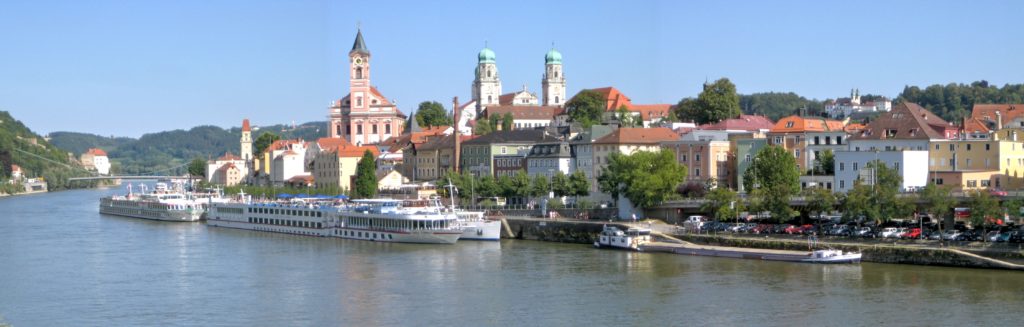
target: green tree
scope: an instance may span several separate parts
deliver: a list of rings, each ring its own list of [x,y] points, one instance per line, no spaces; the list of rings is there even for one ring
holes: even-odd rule
[[[1024,201],[1017,199],[1009,199],[1002,202],[1002,207],[1008,216],[1014,218],[1018,221],[1022,217],[1021,208],[1024,207]]]
[[[578,196],[585,196],[589,195],[591,185],[590,181],[586,176],[584,172],[577,170],[569,177],[569,182],[571,191],[571,195],[577,197],[577,203],[579,203]]]
[[[511,178],[511,185],[513,194],[518,197],[527,198],[532,196],[532,182],[528,174],[524,170],[520,170],[515,173]]]
[[[510,112],[506,112],[502,117],[501,125],[503,131],[509,131],[513,129],[514,119],[513,115]]]
[[[474,127],[473,132],[476,135],[486,135],[494,131],[494,127],[491,125],[489,120],[485,119],[478,119]]]
[[[497,182],[493,177],[488,174],[483,177],[479,179],[475,189],[478,194],[485,197],[492,197],[497,196],[501,193],[500,188]]]
[[[999,216],[1001,212],[998,200],[993,197],[986,191],[971,191],[969,197],[970,216],[969,219],[973,229],[982,228],[982,235],[987,234],[987,227],[989,220]]]
[[[357,198],[372,198],[376,196],[377,192],[376,163],[376,159],[372,152],[367,149],[358,163],[356,168],[355,183],[353,187],[353,196]]]
[[[569,196],[573,194],[572,186],[567,175],[565,175],[562,171],[558,171],[551,179],[551,185],[554,193],[556,197],[560,197]]]
[[[739,97],[736,92],[736,86],[727,78],[721,78],[713,83],[704,85],[704,89],[698,96],[696,100],[688,99],[682,99],[677,106],[677,114],[681,121],[694,121],[699,124],[715,123],[725,119],[733,118],[739,116],[741,112],[739,104]]]
[[[942,233],[948,215],[956,204],[956,200],[953,198],[951,188],[946,186],[938,186],[933,183],[929,183],[921,192],[921,199],[926,202],[924,209],[928,213],[937,221],[940,233]]]
[[[602,169],[602,174],[598,178],[599,186],[602,192],[610,194],[616,199],[621,194],[631,201],[636,207],[647,208],[662,202],[683,180],[686,176],[686,169],[676,161],[674,153],[668,150],[663,150],[658,152],[641,151],[628,155],[613,153],[608,159],[608,165]]]
[[[628,110],[628,109],[625,105],[621,105],[616,111],[616,119],[619,121],[620,127],[636,127],[637,125],[636,120],[632,112]]]
[[[805,190],[805,194],[807,201],[807,208],[808,212],[817,214],[819,216],[824,213],[832,211],[835,207],[837,200],[834,193],[830,190],[824,188],[816,187]]]
[[[762,189],[760,202],[764,210],[770,212],[773,218],[781,222],[789,220],[794,212],[789,203],[791,197],[799,193],[800,189],[799,179],[800,173],[797,168],[795,159],[792,154],[779,146],[771,145],[758,152],[753,162],[744,174],[744,185],[746,189],[753,190],[758,188]]]
[[[740,95],[740,106],[744,113],[749,114],[765,116],[772,120],[778,120],[787,116],[793,115],[798,108],[807,108],[807,115],[818,115],[822,113],[824,108],[824,102],[816,100],[811,100],[791,92],[786,93],[778,92],[769,92],[765,93],[755,93],[747,95]],[[868,101],[862,97],[862,102]]]
[[[280,140],[280,136],[276,134],[270,132],[266,132],[257,137],[254,143],[254,150],[253,154],[256,155],[263,153],[273,142]]]
[[[583,90],[565,103],[565,107],[572,121],[580,123],[584,128],[588,128],[593,125],[600,123],[604,112],[607,105],[606,100],[600,93],[592,90]]]
[[[194,158],[189,164],[187,169],[190,175],[202,178],[206,177],[207,162],[201,158]]]
[[[534,175],[534,178],[531,187],[531,195],[538,197],[548,197],[548,193],[550,192],[550,185],[549,181],[547,177],[541,174]]]
[[[833,151],[829,149],[821,152],[819,156],[815,158],[814,167],[814,173],[818,175],[834,175],[834,156]]]
[[[876,207],[879,214],[879,218],[883,221],[887,221],[893,218],[909,216],[913,212],[913,208],[909,208],[905,203],[901,203],[897,198],[902,182],[902,178],[896,170],[887,166],[882,161],[876,160],[867,164],[865,168],[872,171],[873,178],[878,182],[872,186],[871,195],[872,205]]]
[[[723,187],[712,189],[705,197],[706,201],[701,207],[701,211],[708,213],[718,221],[725,221],[734,219],[742,209],[742,201],[740,201],[737,193],[730,189]]]
[[[859,179],[854,181],[854,185],[852,189],[848,191],[842,202],[843,216],[843,221],[853,221],[862,218],[876,222],[880,220],[880,215],[877,207],[872,200],[872,193],[871,186],[865,184]]]
[[[444,107],[440,103],[433,101],[424,101],[419,104],[415,117],[419,125],[424,127],[443,126],[448,126],[452,125],[452,121]]]

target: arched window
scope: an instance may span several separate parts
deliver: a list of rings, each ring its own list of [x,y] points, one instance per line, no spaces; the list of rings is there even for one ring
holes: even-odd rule
[[[356,102],[356,106],[358,107],[362,107],[363,103],[361,95],[360,97],[357,97]]]
[[[492,76],[492,72],[489,68],[487,71],[487,77],[490,78]]]
[[[387,123],[383,126],[385,126],[385,134],[391,134],[391,124],[389,123]]]
[[[554,71],[556,72],[554,73],[556,80],[559,76],[559,75],[558,71]]]
[[[341,125],[336,125],[336,134],[341,135],[342,135]]]
[[[357,67],[356,70],[356,79],[362,79],[363,77],[363,72],[362,67]]]
[[[489,104],[492,100],[492,96],[489,95],[488,98],[488,102]]]
[[[555,96],[555,103],[558,103],[559,101],[559,96]]]

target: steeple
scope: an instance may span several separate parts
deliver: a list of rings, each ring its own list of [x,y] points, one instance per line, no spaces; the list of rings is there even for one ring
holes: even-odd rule
[[[411,113],[409,117],[410,122],[409,123],[409,131],[410,133],[415,132],[422,132],[422,130],[417,121],[416,116],[416,109],[414,108],[415,109],[411,109]]]
[[[359,29],[351,51],[350,50],[350,54],[355,53],[360,53],[369,55],[370,53],[366,47],[365,42],[361,33],[361,29]]]

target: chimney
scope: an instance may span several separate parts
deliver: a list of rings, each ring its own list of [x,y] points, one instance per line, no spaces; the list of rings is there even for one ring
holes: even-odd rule
[[[459,105],[458,97],[453,97],[454,124],[453,122],[453,136],[455,137],[454,144],[455,142],[454,155],[454,161],[452,165],[453,171],[457,173],[459,172],[461,149],[461,132],[459,129],[458,123],[460,118]]]
[[[1003,124],[1001,112],[997,111],[995,112],[996,120],[996,130],[1002,130],[1003,128]]]

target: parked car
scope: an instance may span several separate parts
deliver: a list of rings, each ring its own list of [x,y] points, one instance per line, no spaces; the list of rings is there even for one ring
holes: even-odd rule
[[[875,232],[869,227],[861,227],[854,230],[853,235],[858,237],[865,238],[875,238],[876,236]]]
[[[948,241],[958,240],[961,236],[962,232],[954,229],[952,230],[947,230],[943,233],[942,238],[944,240],[950,240]]]
[[[789,225],[784,229],[784,233],[789,234],[800,234],[801,232],[801,226]]]
[[[736,233],[740,232],[740,229],[746,226],[745,224],[741,223],[735,223],[726,229],[730,232]]]
[[[886,238],[898,238],[900,233],[899,228],[893,227],[887,227],[882,230],[881,237]]]
[[[1001,197],[1003,196],[1007,196],[1008,194],[1006,191],[994,188],[993,188],[989,190],[990,195],[993,196]]]
[[[922,238],[922,229],[920,228],[912,228],[906,232],[906,233],[900,236],[905,239],[918,239]]]

